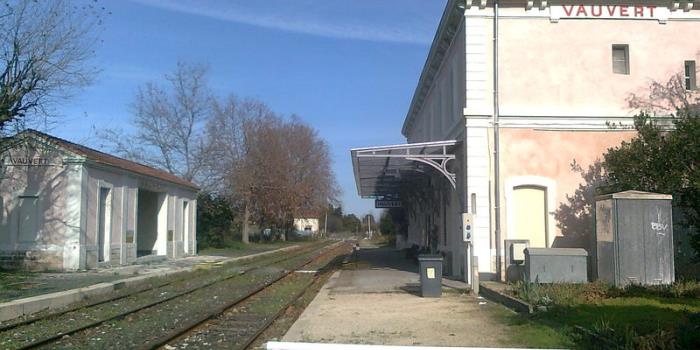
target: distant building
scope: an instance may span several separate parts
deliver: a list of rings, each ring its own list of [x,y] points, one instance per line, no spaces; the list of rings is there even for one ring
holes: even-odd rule
[[[305,217],[301,218],[294,218],[294,228],[297,233],[301,235],[317,235],[319,232],[319,219],[316,217]]]
[[[434,247],[446,255],[446,270],[457,276],[469,276],[467,252],[476,258],[481,279],[502,279],[504,275],[506,240],[528,240],[531,247],[552,247],[561,237],[584,229],[558,220],[556,212],[584,179],[570,167],[574,160],[585,169],[608,149],[636,135],[627,128],[611,129],[610,124],[631,126],[635,112],[628,103],[632,94],[647,97],[652,81],[664,84],[674,75],[680,76],[680,89],[697,90],[697,62],[700,58],[700,10],[697,1],[635,1],[625,4],[609,1],[596,4],[553,1],[495,1],[459,0],[449,0],[445,9],[402,128],[407,144],[353,149],[352,156],[358,193],[365,198],[401,200],[410,211],[407,243]],[[429,196],[400,198],[407,185],[429,190]],[[470,220],[471,244],[464,243],[465,227],[461,219]]]
[[[107,154],[36,131],[28,130],[4,141],[5,147],[2,151],[2,172],[0,179],[0,202],[2,209],[0,220],[0,252],[6,264],[16,263],[29,269],[72,270],[95,268],[102,264],[128,264],[140,256],[155,255],[174,257],[196,254],[196,185],[166,172]]]

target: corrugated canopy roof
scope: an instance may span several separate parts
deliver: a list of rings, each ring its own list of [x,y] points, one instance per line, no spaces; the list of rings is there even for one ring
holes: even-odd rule
[[[400,188],[402,182],[428,172],[432,168],[445,176],[455,188],[455,174],[449,171],[447,167],[449,161],[455,159],[453,151],[454,147],[458,142],[454,140],[430,142],[351,149],[351,155],[358,194],[364,198],[389,198],[398,196]]]

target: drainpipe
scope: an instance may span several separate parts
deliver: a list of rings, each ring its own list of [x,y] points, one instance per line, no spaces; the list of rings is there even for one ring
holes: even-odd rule
[[[502,272],[501,261],[501,245],[502,247],[501,236],[500,207],[500,180],[499,147],[499,87],[498,52],[498,26],[499,4],[498,0],[494,0],[493,44],[493,66],[494,76],[493,85],[494,85],[493,94],[494,109],[493,114],[494,160],[494,209],[495,227],[496,251],[496,268],[497,280],[501,281]]]

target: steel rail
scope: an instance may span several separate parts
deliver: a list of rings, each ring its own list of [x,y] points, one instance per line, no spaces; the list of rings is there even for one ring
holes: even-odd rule
[[[68,313],[113,302],[140,294],[148,292],[184,281],[188,276],[182,276],[172,281],[168,281],[160,284],[154,284],[146,288],[133,291],[133,292],[122,295],[118,295],[107,299],[98,299],[88,303],[46,314],[42,314],[37,316],[28,318],[15,322],[11,322],[4,325],[0,324],[0,333],[22,326],[25,326],[48,318],[59,317]],[[251,258],[244,259],[242,266],[246,266],[256,262],[256,258],[260,258],[262,260],[257,262],[265,262],[276,255],[283,252],[275,252],[265,256],[249,257]],[[271,264],[276,263],[280,261],[273,261]],[[185,271],[184,274],[192,271]],[[207,279],[204,275],[203,279]],[[246,258],[244,255],[242,258]]]
[[[251,336],[246,340],[240,348],[245,349],[249,348],[275,321],[292,305],[302,298],[302,297],[307,291],[307,289],[317,283],[321,275],[320,270],[309,283],[303,288],[285,305],[281,308],[270,318]]]
[[[249,293],[238,298],[213,312],[203,316],[190,323],[186,326],[179,329],[175,330],[156,340],[138,347],[139,350],[148,350],[157,349],[164,346],[173,340],[181,338],[186,334],[210,320],[224,313],[228,310],[252,298],[264,290],[269,288],[281,280],[295,273],[298,269],[311,263],[325,255],[342,247],[342,243],[316,256],[313,257],[289,271],[270,281],[264,283]],[[317,273],[311,283],[307,285],[288,303],[269,320],[248,339],[246,341],[242,349],[246,348],[260,336],[281,314],[286,309],[293,303],[297,301],[310,285],[317,282],[319,274]]]

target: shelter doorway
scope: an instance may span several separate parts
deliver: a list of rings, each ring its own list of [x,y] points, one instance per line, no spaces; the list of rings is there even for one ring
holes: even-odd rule
[[[547,237],[547,189],[543,187],[530,185],[514,187],[513,192],[513,207],[509,210],[513,210],[513,226],[508,228],[510,239],[518,239],[529,240],[531,247],[548,247]]]
[[[164,228],[159,217],[167,208],[164,206],[166,195],[161,193],[140,189],[138,191],[137,220],[137,257],[149,255],[166,255],[163,233]]]

